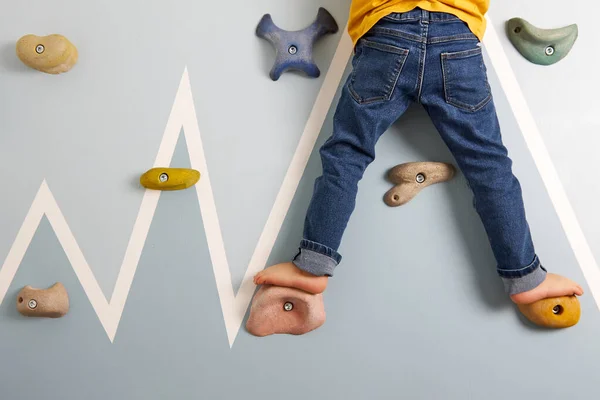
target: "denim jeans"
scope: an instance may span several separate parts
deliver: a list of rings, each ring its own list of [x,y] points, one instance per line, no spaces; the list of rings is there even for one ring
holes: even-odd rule
[[[343,257],[337,252],[343,235],[355,206],[358,184],[369,164],[374,160],[376,143],[380,137],[406,110],[413,101],[422,104],[468,182],[474,196],[475,208],[483,223],[497,263],[496,268],[508,294],[516,294],[535,288],[545,279],[546,272],[536,255],[525,213],[520,184],[512,171],[512,162],[502,141],[500,128],[489,84],[481,46],[477,38],[461,20],[450,14],[429,12],[418,8],[409,12],[387,15],[357,42],[352,63],[353,69],[344,85],[334,118],[332,134],[320,149],[322,172],[314,184],[314,193],[306,215],[303,238],[293,262],[302,270],[318,276],[331,276]]]

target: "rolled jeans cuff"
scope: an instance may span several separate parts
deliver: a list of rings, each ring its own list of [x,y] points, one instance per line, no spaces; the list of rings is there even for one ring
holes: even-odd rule
[[[341,261],[341,255],[334,250],[318,243],[307,240],[302,240],[300,246],[299,252],[294,259],[293,262],[299,269],[316,276],[333,276],[334,270]]]
[[[547,272],[545,268],[541,264],[537,256],[536,256],[531,264],[519,270],[510,270],[498,269],[498,272],[502,279],[506,293],[509,295],[513,295],[528,291],[533,289],[540,285],[545,279]]]

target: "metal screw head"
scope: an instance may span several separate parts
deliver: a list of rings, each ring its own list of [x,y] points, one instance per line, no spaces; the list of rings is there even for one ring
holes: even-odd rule
[[[164,173],[161,173],[159,177],[159,181],[164,183],[164,182],[168,181],[168,174]]]
[[[560,314],[562,310],[562,307],[559,305],[555,305],[557,306],[554,306],[553,310],[552,310],[554,314]]]
[[[297,48],[296,46],[292,45],[288,48],[288,52],[292,55],[296,54],[298,49]]]
[[[418,183],[422,183],[425,181],[425,177],[424,174],[420,173],[416,175],[416,182]]]
[[[45,47],[41,44],[40,44],[38,46],[37,44],[35,51],[37,52],[35,53],[41,54],[45,51]]]
[[[555,51],[554,47],[550,46],[549,46],[545,48],[545,53],[547,56],[551,56],[553,55]]]
[[[290,302],[286,302],[284,305],[284,310],[287,311],[291,311],[293,308],[293,304]]]
[[[28,307],[31,309],[35,309],[37,306],[37,301],[35,299],[31,299],[28,303]]]

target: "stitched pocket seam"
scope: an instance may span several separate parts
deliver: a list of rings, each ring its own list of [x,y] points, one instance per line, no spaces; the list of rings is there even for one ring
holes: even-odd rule
[[[363,56],[364,50],[361,50],[355,65],[350,82],[348,86],[349,91],[354,100],[359,104],[367,104],[382,101],[389,101],[391,98],[409,53],[409,50],[390,45],[375,42],[365,39],[361,39],[361,41],[365,47],[369,47],[373,49],[402,56],[397,59],[397,61],[390,75],[391,79],[385,85],[383,95],[364,99],[360,95],[354,88],[354,85],[356,77],[356,71],[359,68],[361,60]]]
[[[447,72],[448,68],[447,64],[449,60],[462,60],[473,57],[482,57],[482,50],[479,46],[478,48],[463,51],[448,53],[442,53],[441,55],[442,71],[444,87],[444,94],[446,102],[458,108],[471,112],[475,112],[481,109],[491,101],[492,97],[491,89],[487,80],[485,81],[487,96],[481,101],[478,104],[474,105],[467,104],[458,100],[454,99],[448,89],[449,83]]]

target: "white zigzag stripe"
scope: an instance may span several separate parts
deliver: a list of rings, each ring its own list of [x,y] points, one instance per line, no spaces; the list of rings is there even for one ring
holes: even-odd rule
[[[332,103],[352,51],[352,44],[347,34],[342,34],[337,48],[276,199],[253,254],[237,295],[234,292],[224,245],[196,114],[187,68],[184,70],[154,165],[158,167],[170,165],[182,126],[184,132],[192,168],[201,171],[202,177],[196,189],[229,343],[232,347],[256,288],[251,278],[265,266]],[[160,196],[160,191],[146,190],[132,232],[110,302],[105,297],[50,189],[44,179],[0,271],[0,304],[2,303],[43,216],[46,216],[111,342],[114,340],[139,261]]]

